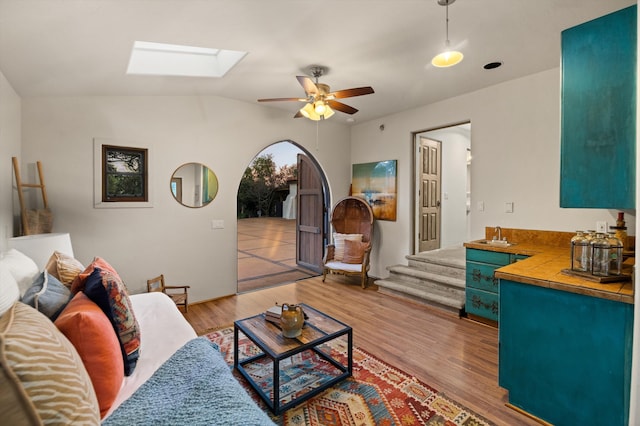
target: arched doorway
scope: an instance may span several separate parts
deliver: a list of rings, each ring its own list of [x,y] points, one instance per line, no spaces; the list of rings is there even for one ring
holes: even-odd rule
[[[327,223],[328,187],[325,175],[311,154],[294,142],[286,140],[272,144],[257,154],[248,166],[238,189],[238,293],[245,292],[292,282],[320,274],[320,269],[308,260],[320,254],[320,262],[324,248]],[[317,180],[311,185],[319,196],[309,198],[309,173]],[[317,229],[310,233],[312,227],[306,224],[310,215]],[[299,170],[301,157],[304,165]]]

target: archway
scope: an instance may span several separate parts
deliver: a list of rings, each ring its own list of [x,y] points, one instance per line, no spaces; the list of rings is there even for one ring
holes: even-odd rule
[[[318,272],[297,263],[297,231],[296,220],[299,210],[297,192],[297,155],[301,154],[311,160],[319,172],[324,194],[324,204],[321,214],[326,215],[328,199],[328,184],[323,172],[311,154],[295,142],[286,140],[269,145],[257,154],[248,165],[238,190],[238,235],[238,293],[284,284],[317,275]],[[324,218],[322,229],[323,238],[318,249],[322,251],[326,242],[325,237],[328,219]]]

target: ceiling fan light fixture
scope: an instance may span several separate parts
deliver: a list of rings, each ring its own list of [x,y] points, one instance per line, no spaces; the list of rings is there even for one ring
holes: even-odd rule
[[[323,119],[327,119],[334,115],[335,111],[327,104],[322,101],[318,101],[314,103],[307,103],[303,108],[299,110],[300,114],[304,117],[314,121],[318,121]]]
[[[320,100],[314,103],[314,108],[315,112],[319,115],[324,115],[326,110],[327,110],[327,107],[324,101]]]
[[[438,0],[438,4],[446,7],[446,34],[445,51],[440,53],[433,58],[431,62],[433,66],[441,68],[450,67],[455,65],[462,61],[464,56],[461,52],[455,50],[451,50],[449,46],[450,44],[448,32],[449,30],[449,23],[448,8],[449,4],[453,3],[456,0]]]
[[[334,115],[335,113],[332,108],[329,107],[329,105],[326,105],[324,114],[322,116],[323,119],[327,119]]]
[[[311,119],[309,120],[317,121],[321,119],[320,115],[317,114],[312,103],[306,103],[304,107],[299,110],[300,114],[306,118]]]

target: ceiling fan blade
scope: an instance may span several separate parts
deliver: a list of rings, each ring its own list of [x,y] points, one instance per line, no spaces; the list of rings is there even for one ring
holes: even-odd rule
[[[306,94],[309,95],[314,95],[318,93],[318,89],[316,85],[312,80],[312,79],[306,76],[297,76],[296,78],[304,89]]]
[[[299,110],[294,116],[294,118],[300,118],[304,116],[300,113],[300,112]]]
[[[328,104],[332,109],[340,111],[349,114],[353,114],[359,111],[357,109],[350,106],[334,100],[328,100],[327,102]]]
[[[260,102],[264,102],[283,101],[297,101],[304,102],[308,100],[305,98],[268,98],[266,99],[259,99],[256,101]]]
[[[358,96],[370,94],[374,93],[373,87],[360,87],[356,88],[341,90],[337,91],[330,94],[333,98],[338,99]]]

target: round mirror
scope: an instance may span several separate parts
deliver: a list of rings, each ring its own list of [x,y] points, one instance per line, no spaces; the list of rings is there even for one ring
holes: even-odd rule
[[[218,181],[214,172],[205,165],[198,163],[186,163],[176,169],[171,178],[170,187],[173,197],[181,204],[186,207],[197,208],[207,206],[215,197],[218,190]]]

